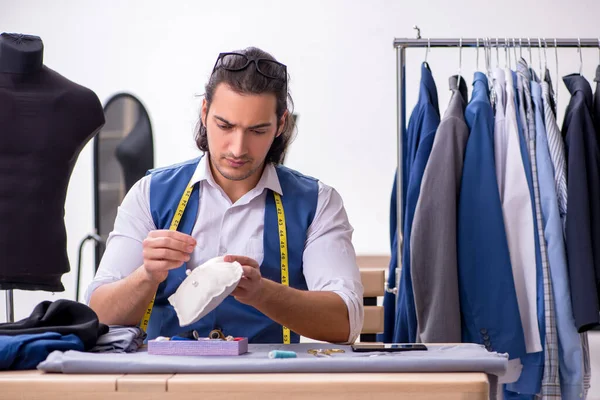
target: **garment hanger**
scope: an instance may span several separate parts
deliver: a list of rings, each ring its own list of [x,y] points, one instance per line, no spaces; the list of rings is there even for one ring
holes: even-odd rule
[[[476,70],[479,70],[479,38],[477,38],[476,41]]]
[[[558,110],[558,92],[559,86],[558,88],[559,74],[559,64],[558,53],[557,40],[555,37],[554,42],[555,53],[556,67],[556,88],[554,92],[554,96],[555,104]]]
[[[598,38],[598,42],[599,58],[599,66],[600,64],[600,38]]]
[[[505,38],[504,46],[505,54],[504,52],[505,62],[505,69],[507,69],[509,67],[510,63],[510,52],[508,52],[508,38]]]
[[[490,58],[489,51],[489,39],[490,38],[486,37],[482,40],[484,40],[484,70],[486,71],[486,75],[489,70],[489,56]]]
[[[521,59],[522,57],[522,40],[523,39],[519,38],[519,55]]]
[[[488,49],[488,38],[486,37],[483,38],[484,54],[484,67],[482,71],[486,71],[487,74],[488,62],[488,56],[489,58]]]
[[[505,42],[507,54],[508,62],[508,68],[511,69],[512,69],[512,58],[510,48],[509,50],[510,44],[510,39],[506,38],[506,42]]]
[[[487,44],[488,58],[488,62],[486,70],[489,71],[491,67],[493,60],[492,47],[491,49],[492,43],[492,39],[489,37],[487,37]]]
[[[583,61],[582,56],[581,41],[579,37],[578,40],[578,48],[580,60],[579,75],[582,75]]]
[[[496,57],[497,55],[496,64],[496,68],[499,68],[499,40],[497,36],[496,41]]]
[[[528,36],[528,44],[529,60],[529,65],[531,68],[532,62],[531,45],[531,40]]]
[[[457,88],[460,92],[461,73],[462,65],[462,36],[459,40],[459,64],[458,73]]]
[[[518,60],[516,50],[516,40],[517,39],[513,38],[513,48],[515,64],[515,69],[516,69],[518,62]]]
[[[547,50],[548,44],[547,46],[547,41],[544,37],[544,78],[545,80],[546,76],[545,74],[547,70]]]
[[[541,40],[542,39],[538,38],[538,52],[539,68],[541,80],[545,79],[544,78],[545,69],[544,71],[542,68],[542,56],[541,52],[542,48]]]
[[[493,82],[490,75],[492,62],[492,49],[491,38],[486,38],[487,57],[486,58],[486,68],[488,80],[488,87],[490,102],[493,108],[495,105],[495,101],[496,95],[493,86]]]
[[[492,66],[492,60],[493,56],[492,51],[492,39],[488,37],[487,39],[488,49],[488,61],[486,71],[486,75],[488,79],[488,88],[490,99],[492,106],[495,104],[494,77]]]
[[[428,43],[425,54],[425,58],[424,63],[427,63],[428,55],[430,51],[430,38],[427,39]]]
[[[486,54],[485,61],[485,71],[489,73],[491,67],[490,67],[492,63],[492,48],[490,42],[491,41],[489,37],[485,37],[485,56]]]

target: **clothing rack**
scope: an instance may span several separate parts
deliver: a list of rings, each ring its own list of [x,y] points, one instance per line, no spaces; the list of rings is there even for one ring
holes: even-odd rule
[[[402,190],[402,165],[403,153],[402,140],[406,127],[406,103],[405,80],[406,48],[461,48],[465,47],[472,48],[511,48],[515,47],[533,49],[543,46],[544,49],[553,48],[596,48],[600,49],[600,38],[485,38],[453,38],[449,39],[443,38],[421,38],[419,27],[414,26],[418,33],[416,38],[394,38],[393,45],[396,51],[397,105],[397,166],[397,188],[396,192],[397,202],[397,225],[398,235],[397,248],[398,254],[396,270],[396,280],[394,288],[386,288],[386,291],[397,294],[399,283],[402,262],[403,228],[402,211],[403,207]]]

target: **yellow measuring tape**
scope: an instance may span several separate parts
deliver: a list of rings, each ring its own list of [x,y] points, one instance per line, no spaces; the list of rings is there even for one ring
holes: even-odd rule
[[[278,225],[280,246],[281,262],[281,284],[285,286],[289,286],[288,256],[287,245],[287,238],[285,220],[285,215],[280,195],[273,191],[277,211]],[[194,186],[192,182],[190,181],[180,200],[174,216],[171,222],[169,230],[177,230],[182,217],[186,208]],[[147,329],[154,305],[156,294],[153,297],[147,308],[140,324],[140,328],[145,332]],[[291,336],[289,328],[283,326],[283,344],[291,344]]]
[[[178,206],[174,215],[171,222],[169,230],[175,231],[178,227],[180,222],[188,203],[190,197],[193,190],[193,183],[190,181],[179,202]],[[140,324],[140,328],[145,332],[147,331],[148,324],[151,316],[156,296],[156,292],[152,299],[147,308]]]
[[[278,225],[280,246],[281,266],[281,284],[285,286],[289,286],[288,256],[287,245],[287,238],[285,220],[285,215],[280,195],[273,191],[277,211]],[[283,344],[291,344],[291,338],[290,329],[283,325]]]

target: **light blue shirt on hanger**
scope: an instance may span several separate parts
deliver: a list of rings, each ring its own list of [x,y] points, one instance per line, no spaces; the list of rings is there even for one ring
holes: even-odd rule
[[[554,171],[550,156],[544,121],[543,106],[540,85],[536,82],[532,82],[532,95],[534,104],[536,121],[536,156],[538,167],[538,177],[544,226],[544,233],[547,244],[550,272],[554,297],[555,317],[558,336],[558,347],[561,397],[565,399],[578,399],[583,393],[583,358],[580,337],[575,326],[568,283],[566,251],[554,180]]]

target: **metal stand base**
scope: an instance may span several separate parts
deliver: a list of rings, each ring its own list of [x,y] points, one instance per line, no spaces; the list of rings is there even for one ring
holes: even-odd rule
[[[6,290],[5,294],[6,304],[6,314],[7,322],[14,322],[14,304],[13,291],[11,288],[10,290]]]

